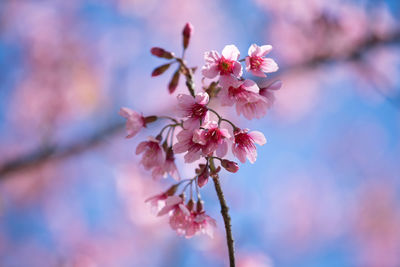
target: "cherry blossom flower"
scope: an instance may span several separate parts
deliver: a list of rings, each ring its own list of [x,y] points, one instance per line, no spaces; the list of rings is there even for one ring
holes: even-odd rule
[[[253,43],[248,50],[248,55],[245,59],[246,65],[246,70],[256,76],[261,77],[266,77],[265,73],[269,73],[274,72],[278,70],[278,66],[274,60],[270,58],[265,58],[265,55],[269,53],[272,49],[272,45],[267,45],[259,46]]]
[[[184,157],[184,159],[186,163],[190,163],[200,159],[200,158],[202,154],[202,150],[204,147],[204,141],[198,142],[199,140],[193,137],[195,131],[191,130],[183,130],[176,135],[177,141],[178,142],[173,145],[173,151],[178,154],[187,152]]]
[[[206,62],[202,69],[202,74],[207,78],[213,79],[219,75],[223,76],[226,75],[233,75],[236,77],[242,76],[242,66],[238,61],[240,54],[238,48],[234,45],[226,45],[222,51],[222,57],[218,52],[214,50],[205,53],[204,57]]]
[[[143,127],[146,127],[145,119],[141,114],[137,113],[137,112],[125,107],[121,107],[123,108],[120,108],[119,115],[127,119],[126,124],[126,130],[127,134],[126,138],[131,138],[135,136]]]
[[[240,130],[236,130],[234,133],[234,142],[232,146],[232,151],[235,157],[236,157],[243,163],[245,163],[247,157],[250,163],[255,163],[257,156],[257,151],[255,145],[255,143],[260,145],[264,145],[266,143],[266,139],[262,133],[258,131],[253,131],[248,134],[249,129],[244,129]]]
[[[185,129],[192,129],[200,127],[200,121],[204,122],[208,121],[209,115],[208,110],[206,106],[209,101],[209,97],[207,93],[198,93],[194,98],[189,95],[184,94],[180,94],[177,96],[178,102],[178,111],[179,115],[183,117],[187,117],[183,125]]]
[[[146,170],[150,170],[151,168],[163,165],[165,161],[165,154],[161,146],[160,145],[160,141],[150,136],[148,139],[149,141],[140,142],[136,149],[136,155],[140,154],[144,152],[143,156],[140,162],[144,167]]]
[[[174,154],[172,148],[169,148],[166,153],[166,157],[164,163],[164,164],[154,167],[153,172],[152,170],[152,175],[154,179],[158,179],[162,177],[166,178],[168,173],[170,175],[176,180],[180,180],[180,177],[175,163],[175,159]]]
[[[181,209],[185,214],[190,215],[190,213],[184,203],[184,197],[182,196],[171,195],[173,196],[168,196],[166,200],[165,201],[165,205],[161,211],[157,214],[157,216],[161,216],[167,214],[176,209]]]
[[[196,142],[204,145],[202,151],[204,155],[212,155],[215,150],[218,157],[223,157],[226,155],[228,148],[228,144],[227,140],[231,137],[227,129],[219,128],[218,123],[214,121],[210,121],[202,125],[202,129],[198,129],[194,131],[193,140]]]
[[[250,120],[254,118],[261,118],[266,115],[267,111],[269,107],[267,99],[259,94],[260,90],[258,86],[255,82],[251,80],[247,80],[241,81],[231,77],[220,81],[222,88],[219,94],[219,98],[222,105],[229,106],[236,104],[236,110],[238,115],[243,114],[246,118]]]
[[[203,201],[198,200],[197,204],[197,208],[195,211],[191,211],[190,216],[187,220],[185,231],[185,236],[186,238],[190,238],[197,234],[201,233],[209,235],[211,237],[213,237],[214,228],[216,227],[216,221],[208,215],[205,212],[203,208]]]

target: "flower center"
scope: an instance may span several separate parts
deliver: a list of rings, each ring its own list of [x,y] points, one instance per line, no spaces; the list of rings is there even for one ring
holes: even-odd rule
[[[254,69],[258,70],[263,62],[263,58],[258,56],[252,56],[250,59],[250,63],[251,69]]]
[[[220,75],[225,75],[233,73],[234,63],[234,61],[226,59],[223,57],[222,56],[219,62],[219,67]]]
[[[251,137],[246,133],[239,133],[235,135],[235,144],[238,146],[246,148],[255,148],[255,146]]]
[[[205,115],[208,110],[206,106],[197,103],[193,105],[191,112],[191,117],[198,118],[204,118]]]

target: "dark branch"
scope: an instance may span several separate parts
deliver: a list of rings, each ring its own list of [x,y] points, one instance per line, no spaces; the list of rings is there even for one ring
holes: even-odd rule
[[[117,122],[105,127],[95,132],[87,138],[79,139],[80,140],[66,145],[65,146],[51,145],[40,147],[30,153],[21,156],[12,160],[6,162],[0,165],[0,180],[4,179],[6,175],[16,171],[27,169],[31,167],[35,167],[50,160],[68,157],[72,155],[80,153],[101,143],[104,139],[106,137],[111,135],[117,131],[122,129],[125,123]]]

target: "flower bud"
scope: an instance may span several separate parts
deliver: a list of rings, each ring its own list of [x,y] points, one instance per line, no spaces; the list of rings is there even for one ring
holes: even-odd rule
[[[204,211],[204,201],[200,200],[198,200],[196,204],[196,206],[197,212],[201,212]]]
[[[188,47],[190,38],[193,33],[193,31],[194,29],[192,24],[188,22],[189,23],[186,23],[182,33],[183,37],[183,46],[185,50]]]
[[[174,58],[174,54],[171,52],[167,51],[162,48],[156,47],[152,47],[150,51],[152,55],[156,56],[157,57],[169,59],[173,59]]]
[[[169,93],[172,94],[176,89],[179,83],[180,73],[180,69],[178,68],[172,77],[172,78],[168,86]]]
[[[208,166],[204,166],[202,171],[201,172],[198,176],[198,185],[199,187],[203,187],[206,183],[207,184],[209,176],[210,176],[209,170]]]
[[[239,169],[239,167],[237,163],[235,162],[224,159],[221,162],[222,167],[223,167],[228,171],[234,173],[236,173]]]
[[[158,76],[162,74],[169,68],[171,64],[166,64],[162,65],[153,70],[152,74],[150,75],[153,77]]]
[[[187,207],[189,211],[193,211],[194,206],[194,202],[193,199],[190,199],[187,204]]]

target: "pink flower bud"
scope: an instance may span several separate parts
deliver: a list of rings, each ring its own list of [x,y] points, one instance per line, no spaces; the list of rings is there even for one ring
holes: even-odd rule
[[[202,172],[199,174],[198,179],[198,183],[199,187],[203,187],[206,183],[207,185],[208,180],[210,175],[208,166],[204,166]]]
[[[192,24],[188,22],[189,23],[186,23],[182,33],[183,37],[183,46],[185,50],[188,47],[190,38],[193,33],[193,31],[194,29]]]
[[[169,59],[173,59],[174,58],[174,54],[171,52],[167,51],[162,48],[156,47],[152,47],[150,51],[152,55],[156,56],[157,57]]]
[[[169,68],[171,64],[166,64],[162,65],[153,70],[152,74],[150,75],[153,77],[158,76],[162,74]]]
[[[226,170],[230,172],[235,173],[239,170],[239,167],[237,163],[235,162],[224,159],[225,160],[222,160],[221,164]]]

